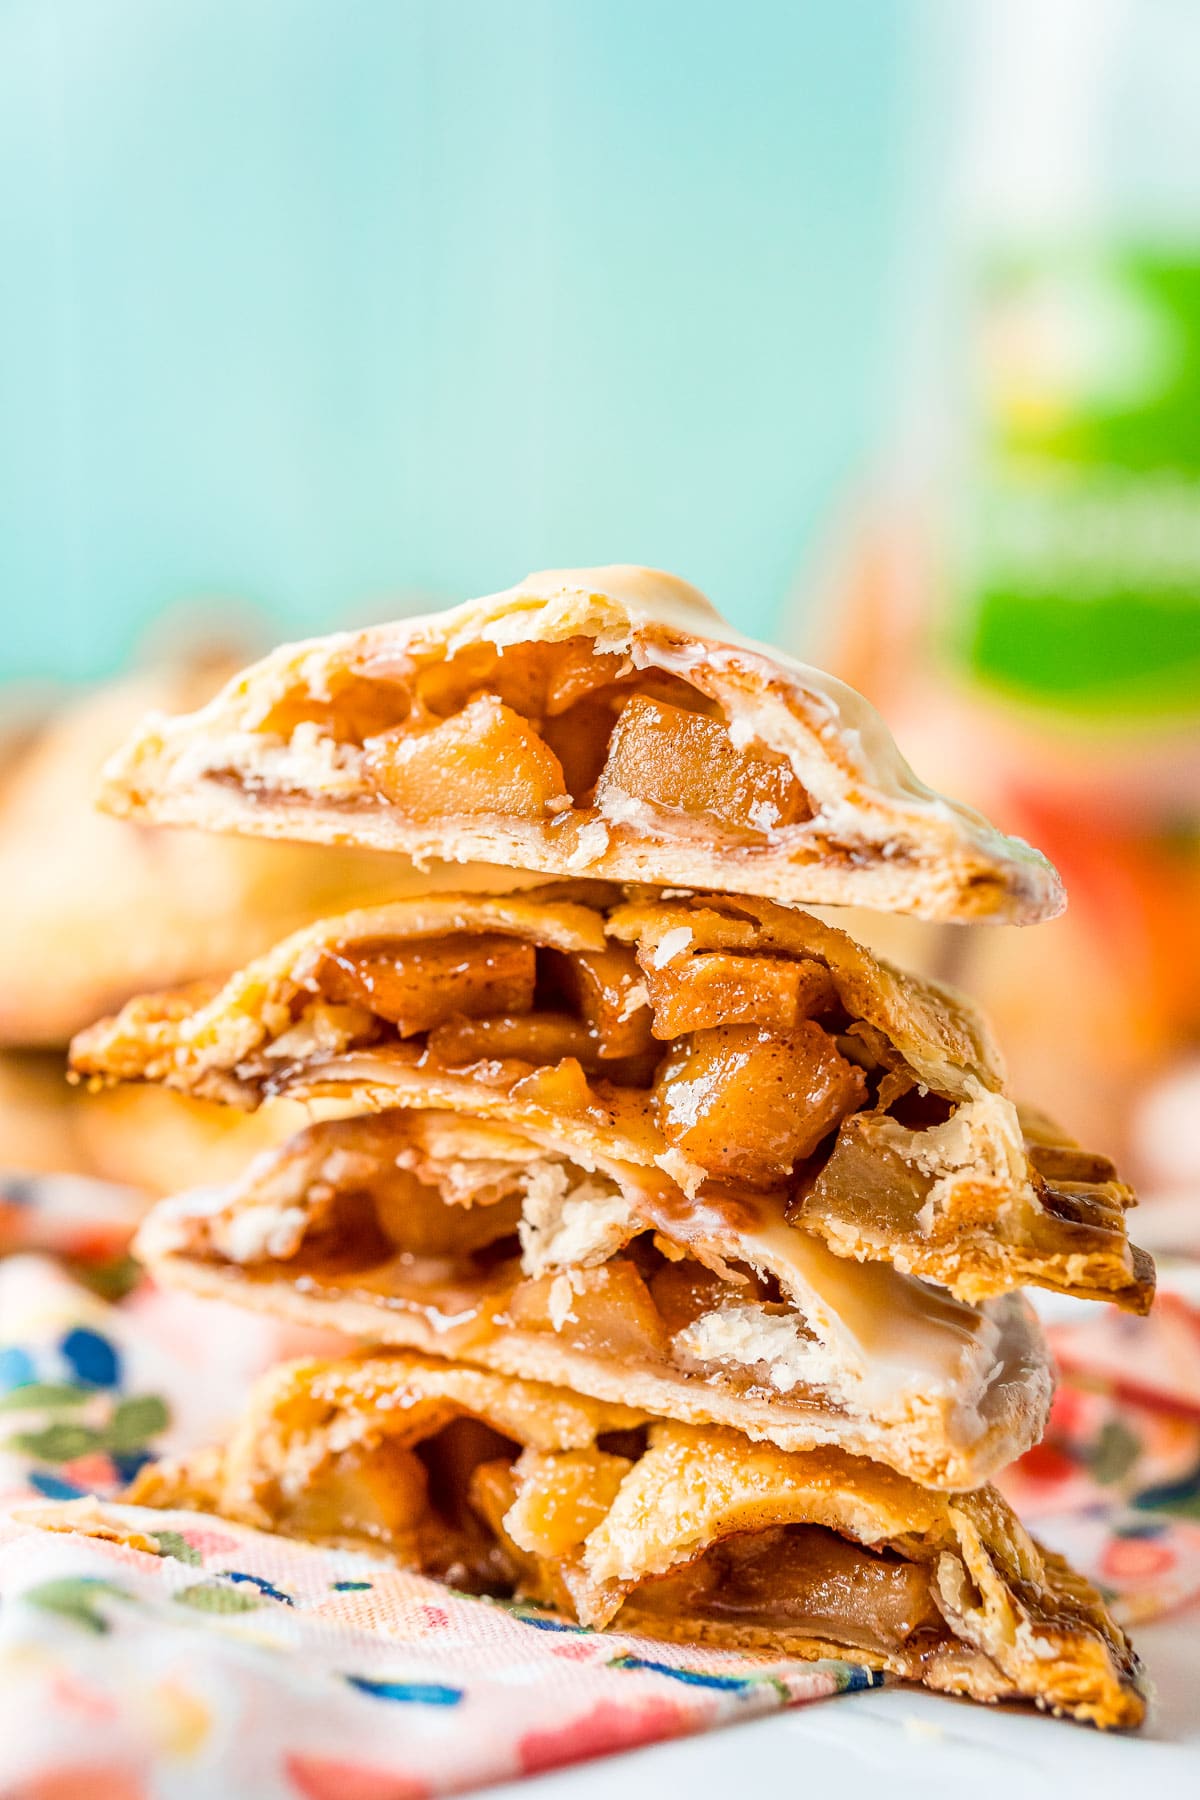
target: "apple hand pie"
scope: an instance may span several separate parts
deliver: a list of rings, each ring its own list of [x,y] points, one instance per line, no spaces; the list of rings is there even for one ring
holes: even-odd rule
[[[141,1229],[136,1252],[160,1281],[373,1341],[441,1354],[686,1421],[729,1425],[792,1450],[826,1443],[885,1462],[920,1482],[947,1487],[973,1487],[1038,1440],[1048,1412],[1052,1378],[1040,1332],[1026,1303],[1015,1294],[972,1308],[883,1264],[853,1265],[786,1223],[782,1199],[688,1205],[666,1175],[601,1156],[581,1165],[578,1152],[553,1137],[454,1114],[411,1110],[315,1123],[282,1147],[262,1154],[230,1189],[185,1194],[158,1206]]]
[[[380,1356],[282,1366],[265,1377],[227,1447],[181,1463],[148,1465],[127,1498],[152,1507],[200,1507],[250,1525],[307,1539],[372,1548],[467,1591],[539,1602],[586,1626],[807,1658],[834,1657],[985,1701],[1017,1699],[1102,1727],[1136,1727],[1145,1711],[1137,1656],[1091,1586],[1030,1538],[995,1489],[937,1494],[875,1464],[831,1448],[789,1453],[724,1430],[649,1419],[627,1406],[585,1400],[562,1389],[411,1356]]]
[[[693,587],[660,572],[619,567],[538,574],[505,593],[438,614],[282,648],[231,681],[207,707],[174,720],[154,714],[108,767],[103,801],[113,813],[140,821],[408,853],[415,860],[481,861],[551,874],[652,881],[765,895],[791,904],[855,904],[937,919],[1036,922],[1062,910],[1062,884],[1042,855],[926,788],[905,764],[880,717],[863,698],[826,674],[741,638]]]
[[[518,894],[431,896],[358,911],[302,931],[228,981],[141,998],[75,1039],[73,1070],[97,1083],[140,1079],[253,1109],[265,1099],[329,1097],[352,1109],[445,1108],[556,1136],[589,1166],[601,1156],[670,1178],[659,1190],[685,1214],[700,1203],[786,1210],[788,1222],[849,1259],[887,1262],[973,1303],[1028,1282],[1145,1311],[1153,1292],[1153,1263],[1128,1242],[1124,1214],[1134,1197],[1108,1164],[1039,1129],[1027,1139],[986,1026],[961,995],[898,972],[816,917],[759,900],[717,895],[670,897],[582,883]]]

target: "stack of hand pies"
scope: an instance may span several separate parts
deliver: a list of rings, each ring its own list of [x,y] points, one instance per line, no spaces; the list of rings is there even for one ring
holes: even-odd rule
[[[1029,1536],[988,1479],[1040,1438],[1053,1381],[1024,1283],[1145,1311],[1154,1267],[1125,1235],[1131,1194],[1109,1163],[1009,1097],[989,1028],[963,996],[887,965],[809,907],[868,906],[940,921],[1034,923],[1061,909],[1061,884],[1044,858],[918,782],[869,705],[833,679],[739,638],[692,588],[649,570],[616,568],[546,574],[447,613],[281,649],[233,681],[199,713],[150,721],[107,771],[107,808],[135,820],[519,869],[503,892],[432,893],[346,913],[295,934],[230,978],[139,998],[75,1040],[73,1068],[90,1083],[150,1082],[247,1110],[280,1095],[314,1104],[310,1125],[225,1187],[162,1202],[141,1230],[140,1253],[160,1281],[350,1334],[361,1353],[274,1369],[223,1446],[143,1472],[130,1497],[148,1505],[192,1505],[298,1537],[373,1548],[468,1591],[541,1604],[585,1625],[803,1657],[835,1657],[985,1700],[1021,1698],[1100,1726],[1136,1726],[1144,1712],[1136,1656],[1093,1588]]]

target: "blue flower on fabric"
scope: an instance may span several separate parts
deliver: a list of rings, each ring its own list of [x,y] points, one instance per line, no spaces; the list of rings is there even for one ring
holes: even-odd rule
[[[77,1484],[65,1480],[47,1471],[31,1470],[26,1477],[29,1486],[44,1497],[55,1500],[73,1500],[82,1497],[87,1490]]]
[[[32,1383],[36,1376],[35,1364],[27,1352],[18,1346],[13,1345],[0,1349],[0,1392],[7,1392]]]
[[[655,1673],[685,1684],[724,1691],[743,1692],[762,1686],[764,1679],[777,1687],[779,1682],[758,1675],[744,1676],[725,1675],[678,1667],[657,1661],[624,1654],[610,1660],[607,1666],[614,1669]]]
[[[66,1334],[61,1341],[59,1348],[75,1379],[82,1384],[96,1389],[113,1388],[119,1385],[121,1374],[120,1358],[114,1344],[91,1328],[77,1327]]]
[[[295,1605],[293,1596],[279,1589],[266,1579],[250,1573],[230,1569],[219,1572],[227,1579],[233,1582],[253,1586],[261,1594],[291,1606]]]
[[[455,1706],[464,1698],[464,1690],[432,1683],[378,1680],[362,1676],[349,1675],[345,1678],[351,1686],[372,1697],[403,1703],[442,1706]]]

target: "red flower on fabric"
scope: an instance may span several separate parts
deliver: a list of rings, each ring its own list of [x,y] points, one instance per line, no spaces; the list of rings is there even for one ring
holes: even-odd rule
[[[304,1800],[426,1800],[431,1791],[427,1783],[418,1778],[381,1768],[335,1759],[293,1754],[286,1757],[284,1766],[288,1779]]]
[[[92,1450],[60,1466],[59,1473],[62,1478],[86,1490],[111,1490],[120,1486],[120,1478],[110,1456],[104,1451]]]
[[[701,1722],[696,1715],[667,1700],[652,1700],[637,1704],[602,1701],[589,1712],[561,1727],[530,1731],[518,1741],[517,1751],[521,1773],[530,1775],[595,1756],[634,1748],[680,1735]]]
[[[88,1763],[51,1768],[6,1790],[9,1800],[145,1800],[146,1791],[136,1774],[128,1770]]]
[[[188,1525],[179,1530],[179,1534],[190,1547],[202,1556],[213,1554],[223,1554],[239,1548],[239,1539],[225,1533]]]
[[[1050,1487],[1068,1481],[1078,1473],[1078,1465],[1069,1455],[1054,1445],[1044,1442],[1031,1448],[1021,1457],[1017,1466],[1021,1476],[1030,1482]]]
[[[564,1637],[564,1639],[549,1646],[552,1654],[557,1658],[570,1661],[581,1662],[597,1661],[607,1657],[610,1653],[608,1645],[598,1648],[590,1637]]]
[[[1178,1557],[1169,1542],[1138,1537],[1111,1539],[1105,1547],[1100,1560],[1100,1571],[1109,1578],[1119,1581],[1139,1580],[1165,1573],[1175,1566]]]

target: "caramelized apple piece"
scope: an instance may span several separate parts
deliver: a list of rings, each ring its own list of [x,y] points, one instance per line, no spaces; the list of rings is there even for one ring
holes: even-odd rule
[[[425,667],[417,678],[417,699],[422,711],[445,718],[458,712],[480,692],[492,693],[515,711],[534,721],[561,711],[594,688],[612,682],[626,665],[620,656],[596,653],[593,639],[577,637],[557,643],[529,642],[498,648],[490,644],[470,644],[441,663]]]
[[[660,1126],[673,1145],[711,1174],[755,1187],[773,1186],[787,1178],[796,1162],[809,1156],[846,1114],[863,1103],[867,1093],[864,1074],[841,1056],[831,1038],[815,1023],[806,1020],[788,1033],[774,1033],[753,1025],[722,1026],[692,1034],[677,1045],[661,1067],[654,1086]]]
[[[628,692],[618,687],[611,686],[580,697],[564,711],[544,718],[540,727],[544,741],[559,759],[567,789],[578,806],[589,805],[598,779],[606,761],[610,740],[619,712],[628,700]]]
[[[411,690],[404,673],[372,669],[364,672],[347,672],[334,680],[329,691],[315,694],[301,690],[291,691],[261,717],[257,728],[265,734],[289,738],[301,724],[317,723],[323,736],[341,742],[362,744],[366,738],[396,728],[409,717],[411,710]]]
[[[503,1520],[504,1531],[522,1550],[549,1559],[564,1558],[603,1521],[633,1463],[627,1458],[591,1448],[546,1454],[526,1449],[517,1466],[518,1494]]]
[[[599,1267],[573,1270],[569,1275],[550,1275],[521,1283],[511,1297],[506,1310],[514,1328],[558,1333],[572,1346],[610,1359],[660,1357],[667,1352],[667,1333],[642,1276],[628,1259],[617,1256]]]
[[[626,705],[613,731],[608,758],[596,787],[595,800],[602,813],[619,820],[629,799],[714,822],[726,829],[756,835],[809,818],[808,800],[787,759],[761,744],[738,748],[726,727],[718,721],[639,695]]]
[[[428,1512],[426,1472],[416,1454],[386,1439],[370,1447],[358,1447],[345,1451],[308,1483],[298,1484],[282,1519],[300,1535],[319,1539],[364,1535],[375,1540],[397,1542],[417,1533]]]
[[[517,1059],[536,1065],[557,1063],[566,1057],[576,1057],[583,1064],[599,1062],[598,1049],[585,1024],[569,1015],[539,1012],[520,1016],[503,1016],[475,1019],[456,1019],[439,1027],[430,1037],[429,1050],[437,1061],[448,1067],[467,1066],[477,1061]]]
[[[492,694],[481,694],[460,712],[429,729],[415,733],[403,727],[366,741],[364,763],[369,776],[386,799],[415,821],[429,821],[448,816],[497,814],[537,820],[568,804],[563,770],[557,759],[530,723]]]
[[[702,1620],[709,1617],[770,1630],[787,1630],[885,1656],[902,1650],[921,1633],[931,1644],[944,1639],[947,1631],[931,1591],[930,1570],[889,1551],[877,1551],[850,1542],[824,1526],[804,1524],[741,1532],[722,1539],[687,1566],[639,1586],[634,1600],[638,1611],[664,1618]]]
[[[571,1005],[578,1011],[595,1040],[602,1056],[613,1058],[644,1055],[656,1048],[651,1033],[651,1012],[645,1001],[642,973],[631,947],[615,944],[602,952],[544,953],[547,968]]]
[[[467,1207],[448,1205],[436,1190],[418,1179],[412,1172],[392,1167],[380,1172],[373,1183],[372,1196],[379,1224],[393,1248],[410,1256],[467,1260],[473,1252],[514,1233],[522,1211],[519,1193],[487,1206]]]
[[[542,712],[551,718],[569,710],[581,699],[613,684],[624,674],[631,672],[631,666],[627,659],[614,654],[597,653],[594,640],[587,638],[577,638],[549,647],[556,653],[546,685]]]
[[[653,1036],[666,1041],[690,1032],[728,1024],[756,1024],[782,1031],[835,1005],[837,994],[827,968],[814,961],[720,952],[701,953],[675,959],[661,968],[655,968],[653,952],[646,948],[638,954],[653,1012]]]
[[[536,965],[534,946],[503,934],[480,934],[468,937],[450,936],[328,950],[322,956],[314,975],[325,998],[337,1002],[357,1002],[396,1025],[403,1038],[455,1017],[527,1012],[533,1005]]]
[[[667,1331],[672,1337],[701,1316],[717,1307],[722,1296],[730,1294],[730,1284],[695,1260],[685,1256],[682,1260],[665,1262],[650,1278],[649,1290]],[[754,1297],[750,1290],[737,1287],[737,1300],[749,1300]]]
[[[519,1081],[512,1090],[512,1099],[537,1109],[555,1119],[564,1121],[576,1117],[594,1117],[596,1110],[596,1101],[580,1061],[574,1057],[567,1057],[558,1063],[538,1068]]]

